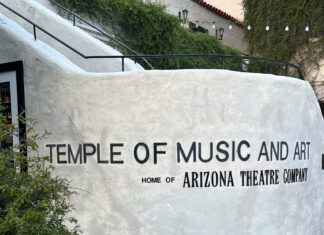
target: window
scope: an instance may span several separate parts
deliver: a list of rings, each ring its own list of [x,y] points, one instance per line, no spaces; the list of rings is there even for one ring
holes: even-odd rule
[[[191,22],[189,22],[189,27],[192,32],[198,32],[208,34],[208,30],[202,27],[195,23]]]
[[[13,136],[9,139],[0,143],[0,147],[7,147],[12,146],[17,144],[24,138],[25,132],[25,125],[19,122],[18,115],[22,115],[24,117],[25,104],[24,97],[23,69],[23,65],[22,61],[17,61],[4,64],[0,64],[0,103],[3,108],[2,113],[9,122],[14,124],[19,127],[19,136]]]

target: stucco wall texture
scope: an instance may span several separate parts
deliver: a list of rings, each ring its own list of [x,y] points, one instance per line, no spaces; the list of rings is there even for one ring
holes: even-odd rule
[[[321,155],[324,151],[323,144],[323,120],[315,95],[307,82],[291,78],[260,74],[241,73],[224,70],[135,71],[122,73],[89,73],[75,65],[64,56],[41,41],[37,41],[17,24],[0,14],[0,63],[23,59],[27,117],[38,119],[37,131],[48,129],[54,134],[40,144],[40,154],[49,154],[48,144],[63,144],[60,155],[62,165],[58,163],[57,150],[53,150],[53,162],[57,167],[57,175],[71,179],[73,187],[81,189],[80,194],[71,199],[76,208],[73,214],[78,220],[85,234],[301,234],[324,234],[324,199],[322,195],[324,184],[324,172],[321,168]],[[262,170],[279,170],[279,184],[244,186],[240,175],[242,171],[257,171],[259,175]],[[98,163],[98,152],[87,157],[87,163],[67,163],[67,144],[71,145],[75,154],[77,146],[89,143],[100,144],[100,159],[110,163]],[[192,184],[192,172],[227,173],[227,186],[206,187],[198,182]],[[263,155],[259,159],[262,142],[275,144],[285,142],[290,149],[286,159],[268,159]],[[207,162],[193,161],[193,154],[187,162],[178,151],[180,143],[187,155],[192,142],[201,143],[204,160],[210,153],[210,143],[214,143],[212,159]],[[307,178],[303,182],[285,183],[284,172],[292,169],[307,169]],[[134,145],[145,142],[150,150],[149,160],[141,165],[134,157]],[[222,154],[223,161],[217,160],[215,145],[224,140],[228,145],[228,160]],[[309,147],[303,159],[295,158],[295,145],[307,142]],[[115,160],[123,160],[123,164],[111,164],[111,143],[123,143],[122,147],[113,148],[121,155],[115,155]],[[245,161],[239,158],[237,147],[233,148],[233,140],[236,145],[243,140],[249,143],[244,145],[240,152],[243,157],[251,156]],[[158,147],[159,153],[155,165],[153,157],[153,143],[167,143]],[[161,183],[142,183],[145,177],[161,177]],[[145,156],[145,148],[140,148],[138,153],[142,160]],[[174,183],[165,183],[166,177],[174,177]],[[230,171],[233,175],[233,183],[228,183]],[[191,179],[186,183],[187,174]]]

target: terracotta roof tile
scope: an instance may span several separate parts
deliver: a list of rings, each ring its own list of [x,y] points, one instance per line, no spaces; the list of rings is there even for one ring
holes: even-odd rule
[[[207,3],[203,0],[193,0],[191,1],[195,2],[200,5],[206,8],[212,12],[224,18],[233,22],[238,25],[238,26],[243,27],[243,22],[242,22],[234,17],[210,4]]]

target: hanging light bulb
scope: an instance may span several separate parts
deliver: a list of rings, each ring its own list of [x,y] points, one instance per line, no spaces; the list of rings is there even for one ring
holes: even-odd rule
[[[233,26],[231,23],[229,26],[230,31],[231,29],[232,31]]]
[[[310,29],[308,25],[305,27],[305,31],[308,32]]]
[[[252,28],[250,24],[247,26],[247,30],[251,30],[251,28]]]
[[[214,21],[212,27],[214,30],[216,27],[216,23]]]
[[[269,31],[270,29],[269,25],[267,25],[265,29],[267,30],[265,31]]]
[[[286,25],[285,30],[287,33],[289,31],[289,27],[290,26]]]

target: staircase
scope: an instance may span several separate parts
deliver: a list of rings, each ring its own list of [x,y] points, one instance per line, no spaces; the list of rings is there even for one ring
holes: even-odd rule
[[[101,37],[107,40],[116,40],[112,37],[76,15],[74,15],[74,19],[77,18],[85,24],[80,27],[74,27],[75,23],[71,24],[71,22],[63,18],[54,12],[55,8],[50,5],[49,1],[43,0],[39,2],[31,0],[1,0],[0,13],[19,24],[24,29],[37,39],[43,42],[63,55],[73,63],[82,69],[87,72],[107,72],[132,71],[143,70],[142,66],[129,59],[123,59],[122,67],[120,59],[106,58],[110,56],[122,55],[122,54],[105,43],[92,36],[96,29],[97,33],[101,33]],[[137,53],[130,48],[129,49],[135,54]],[[91,35],[85,31],[91,31]]]

